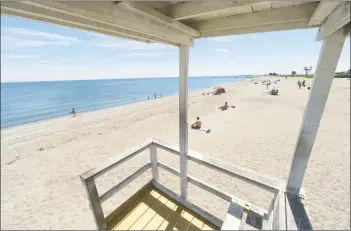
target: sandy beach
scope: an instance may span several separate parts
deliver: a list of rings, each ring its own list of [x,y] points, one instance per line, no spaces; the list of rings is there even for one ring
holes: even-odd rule
[[[178,95],[81,114],[74,118],[69,117],[40,122],[7,129],[1,131],[1,229],[95,229],[93,218],[79,175],[100,163],[152,137],[160,139],[172,145],[178,145]],[[189,92],[189,125],[199,115],[204,127],[213,129],[210,134],[189,129],[189,148],[235,165],[241,166],[286,182],[288,176],[293,153],[309,92],[306,87],[299,90],[297,86],[297,78],[281,78],[278,96],[268,95],[264,85],[260,84],[262,76],[255,85],[252,79],[225,85],[227,93],[217,96],[201,94],[211,89]],[[314,229],[350,229],[350,79],[335,79],[331,90],[308,166],[304,183],[311,222]],[[219,173],[189,162],[189,174],[261,207],[267,208],[271,194]],[[150,158],[146,151],[97,180],[98,191],[102,193],[137,169]],[[190,184],[188,199],[223,219],[227,209],[228,203]],[[148,171],[134,183],[125,188],[103,204],[105,215],[109,213],[152,177]],[[166,172],[160,170],[160,181],[179,194],[179,179]],[[169,153],[157,152],[160,160],[179,169],[179,159]],[[216,109],[226,101],[237,108],[221,112]],[[307,86],[311,85],[312,79],[306,79]]]

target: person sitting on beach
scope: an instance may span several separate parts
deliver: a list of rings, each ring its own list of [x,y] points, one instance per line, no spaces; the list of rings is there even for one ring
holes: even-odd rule
[[[219,109],[221,109],[223,112],[223,110],[227,110],[229,106],[228,105],[226,101],[224,104],[224,106],[220,106]]]
[[[200,129],[201,127],[201,122],[199,117],[197,117],[197,119],[191,126],[192,129]]]
[[[75,116],[76,118],[76,113],[74,108],[73,107],[71,112],[74,118]]]

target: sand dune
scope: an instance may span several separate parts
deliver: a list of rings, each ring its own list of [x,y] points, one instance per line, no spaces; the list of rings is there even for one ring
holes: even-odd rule
[[[63,118],[1,130],[1,225],[3,229],[95,229],[93,219],[79,175],[99,163],[151,137],[161,139],[171,144],[178,145],[178,96],[173,96],[79,115],[75,118]],[[288,175],[293,153],[309,92],[306,87],[298,91],[297,79],[282,79],[280,85],[280,96],[271,96],[266,94],[265,86],[259,84],[255,85],[251,80],[226,85],[227,93],[219,96],[202,96],[208,89],[189,93],[189,124],[199,115],[203,122],[203,126],[212,129],[211,133],[189,130],[189,148],[234,164],[286,181]],[[350,229],[350,80],[335,78],[307,170],[304,185],[307,195],[311,221],[314,229]],[[248,186],[238,181],[190,162],[189,173],[215,186],[258,205],[267,207],[271,195],[265,191]],[[119,167],[112,172],[98,179],[97,186],[101,193],[142,165],[150,156],[145,152]],[[190,184],[190,200],[213,213],[223,218],[229,204]],[[104,210],[106,214],[121,203],[151,177],[149,172],[103,204]],[[161,170],[160,180],[168,187],[179,193],[179,180]],[[175,167],[179,167],[179,160],[171,154],[159,152],[159,159]],[[237,108],[221,112],[215,109],[226,101]],[[307,80],[307,86],[311,85],[311,80]]]

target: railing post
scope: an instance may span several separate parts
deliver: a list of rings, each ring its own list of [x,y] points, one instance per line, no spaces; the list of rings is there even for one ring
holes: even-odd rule
[[[103,211],[99,197],[97,189],[95,183],[94,178],[85,180],[81,178],[83,184],[85,188],[86,193],[88,197],[90,208],[92,211],[97,229],[100,230],[107,230],[107,226]]]
[[[158,182],[159,180],[158,162],[157,157],[157,150],[155,145],[153,144],[151,144],[149,149],[150,151],[150,159],[152,170],[152,179]]]
[[[180,175],[181,193],[181,197],[186,200],[187,196],[188,182],[187,173],[188,169],[187,164],[188,142],[188,124],[187,120],[188,112],[188,75],[189,53],[189,47],[184,45],[180,45],[179,52],[179,140],[180,162]]]

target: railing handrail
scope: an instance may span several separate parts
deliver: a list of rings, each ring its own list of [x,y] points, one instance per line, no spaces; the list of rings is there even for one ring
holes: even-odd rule
[[[87,180],[93,178],[95,179],[121,164],[138,154],[147,149],[152,144],[152,140],[148,140],[137,146],[127,150],[123,152],[119,155],[112,158],[104,162],[98,166],[87,171],[80,175],[80,176],[83,180]]]
[[[212,157],[194,151],[189,149],[187,155],[188,159],[198,163],[214,169],[218,171],[234,177],[239,178],[252,184],[273,192],[281,191],[285,191],[285,186],[286,184],[276,179],[267,176],[263,176],[263,175],[259,173],[242,167],[236,166],[231,165]],[[171,146],[160,140],[156,139],[152,139],[152,143],[163,150],[168,151],[174,154],[179,155],[179,150],[176,146]]]

